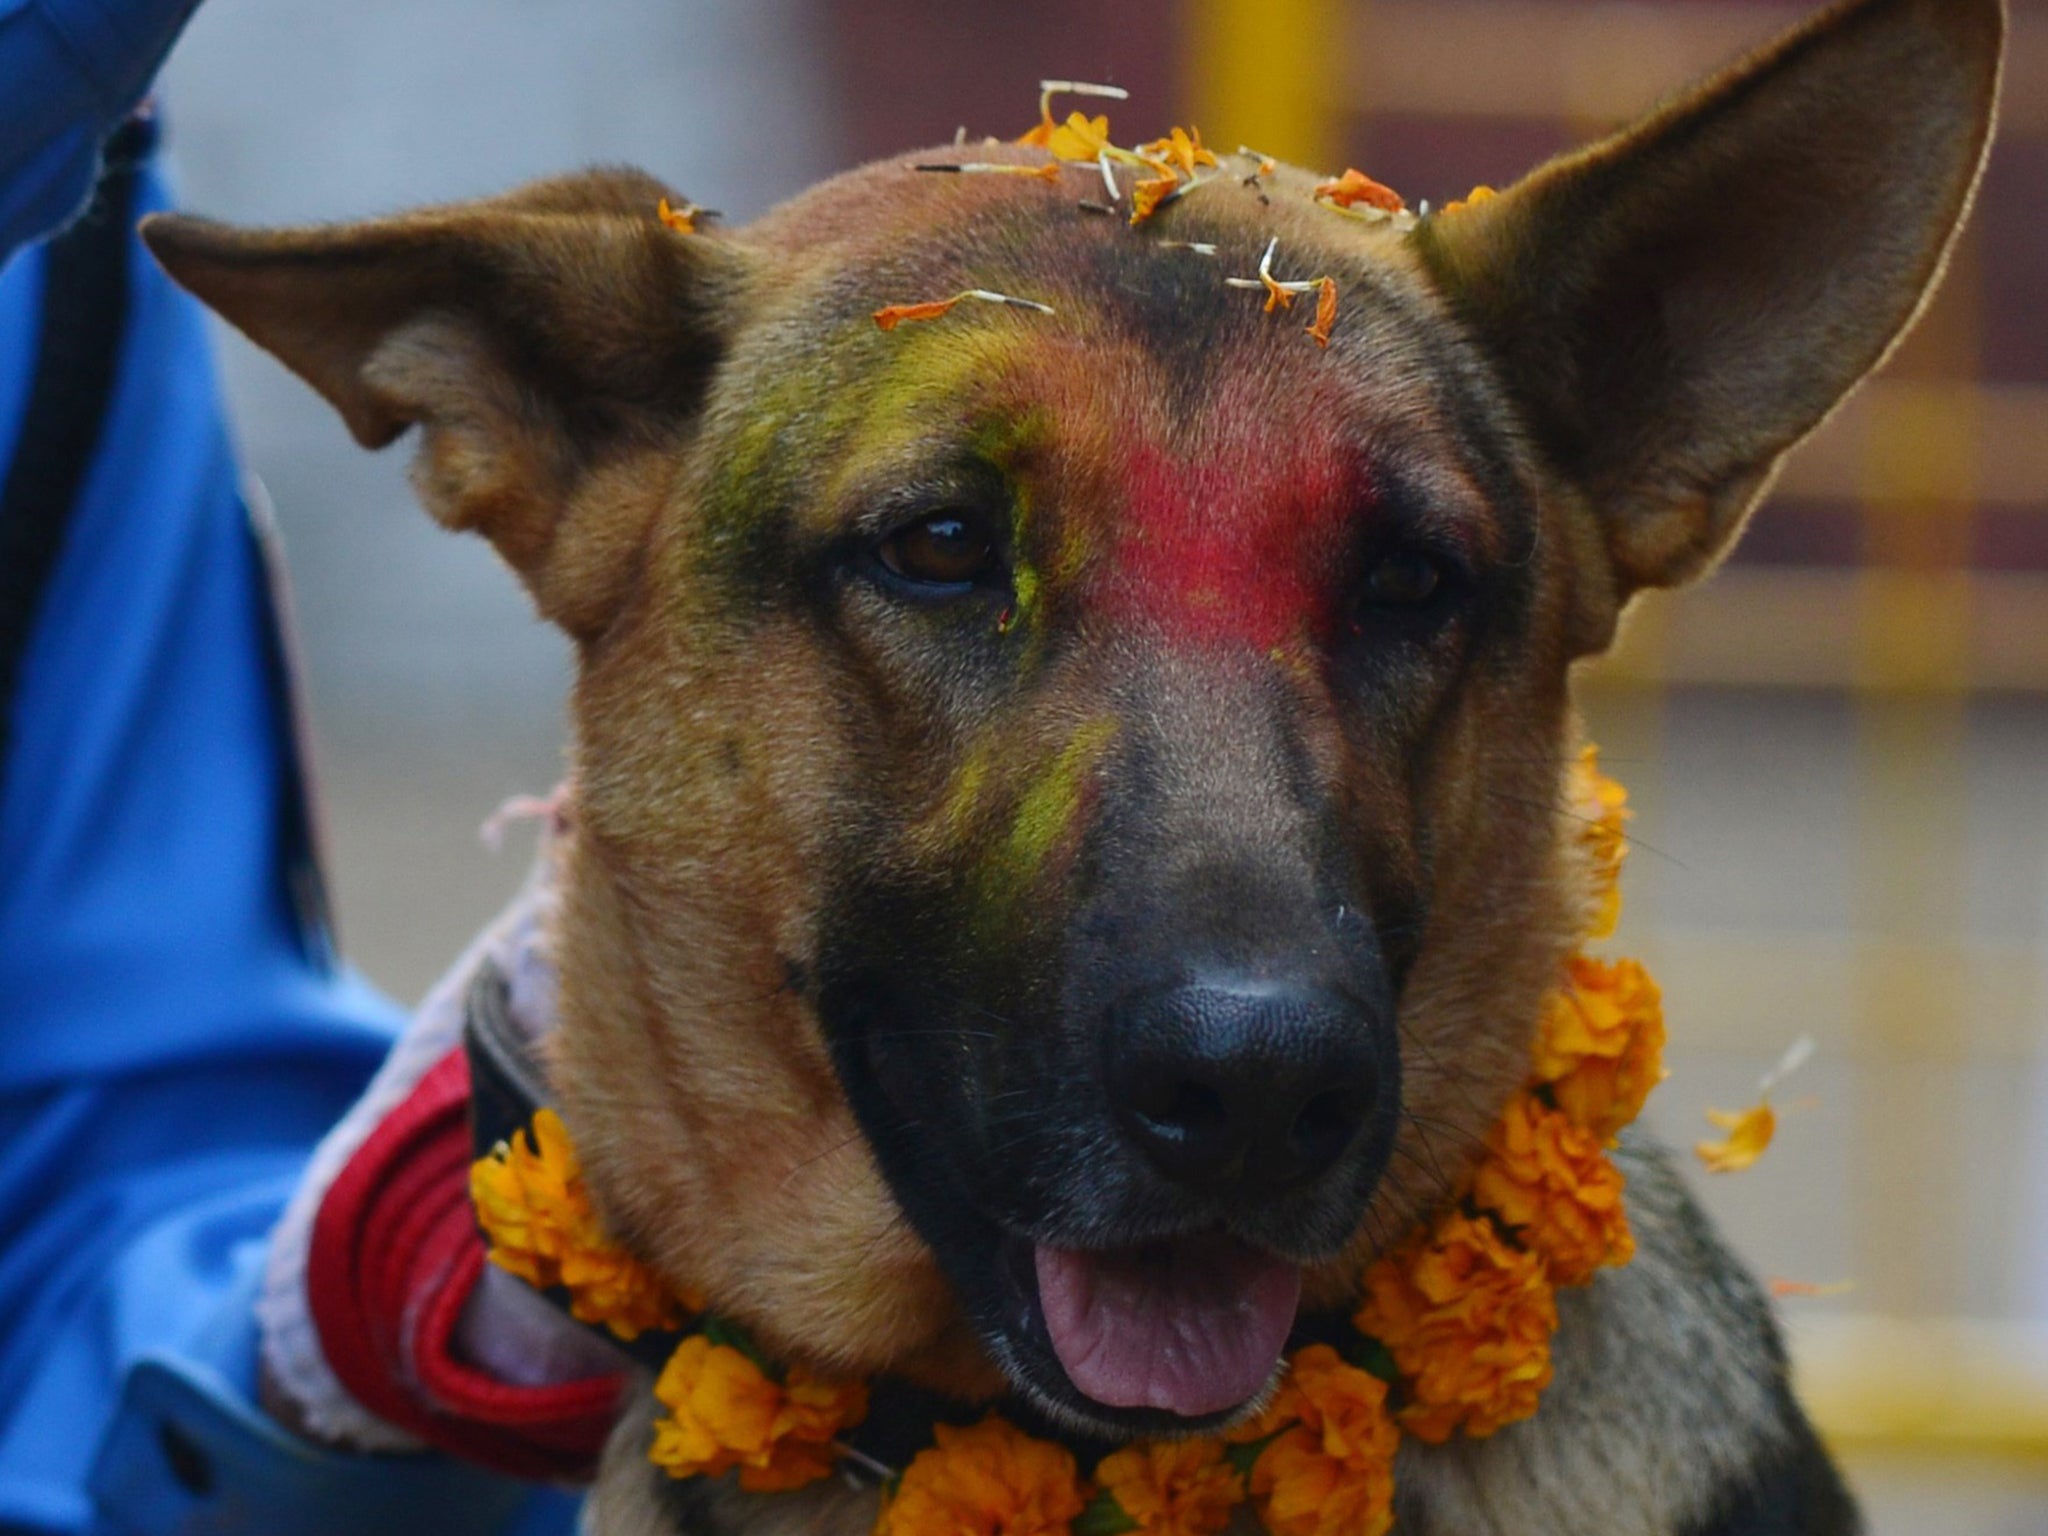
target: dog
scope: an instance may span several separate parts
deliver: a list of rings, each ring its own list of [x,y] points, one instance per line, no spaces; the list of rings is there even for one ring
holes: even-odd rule
[[[1781,461],[1894,346],[1933,288],[1975,190],[1994,119],[2005,18],[2000,0],[1848,0],[1622,132],[1451,213],[1372,220],[1336,216],[1307,172],[1271,165],[1207,178],[1133,226],[1090,163],[1039,175],[918,173],[913,165],[1046,164],[1037,148],[952,146],[841,175],[739,230],[666,228],[654,209],[677,194],[639,172],[598,169],[478,202],[333,228],[249,232],[179,215],[149,220],[146,241],[176,279],[321,391],[369,448],[418,428],[417,490],[438,521],[486,537],[575,646],[573,840],[559,895],[560,1025],[548,1071],[608,1227],[671,1280],[701,1288],[779,1358],[981,1401],[1008,1392],[1075,1434],[1110,1443],[1241,1420],[1270,1388],[1276,1353],[1219,1342],[1207,1372],[1178,1374],[1098,1322],[1049,1320],[1045,1286],[1120,1284],[1170,1329],[1226,1305],[1257,1326],[1347,1304],[1367,1263],[1447,1196],[1523,1075],[1538,1006],[1575,939],[1587,878],[1557,807],[1575,739],[1573,664],[1604,652],[1636,597],[1702,576],[1728,551]],[[1742,1536],[1855,1531],[1855,1506],[1795,1400],[1770,1308],[1645,1137],[1623,1142],[1636,1261],[1560,1298],[1555,1378],[1536,1417],[1489,1438],[1402,1447],[1397,1528],[1408,1536]],[[837,1485],[771,1498],[667,1481],[644,1461],[651,1404],[619,1426],[585,1517],[597,1532],[865,1530],[876,1496]],[[1262,260],[1295,279],[1333,278],[1340,308],[1321,336],[1237,286]],[[883,330],[875,312],[970,291],[1017,297]]]

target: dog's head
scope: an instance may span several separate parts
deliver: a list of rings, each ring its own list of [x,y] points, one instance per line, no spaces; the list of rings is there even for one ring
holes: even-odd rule
[[[1536,1007],[1584,913],[1560,802],[1571,662],[1605,648],[1630,597],[1699,574],[1725,550],[1780,459],[1891,346],[1933,281],[1976,180],[1995,92],[2001,13],[1994,0],[1863,0],[1598,147],[1454,214],[1372,223],[1317,205],[1305,173],[1217,175],[1137,227],[1079,206],[1104,192],[1093,164],[1049,180],[879,165],[830,182],[739,232],[670,230],[647,177],[602,171],[382,223],[268,234],[163,218],[147,234],[171,272],[322,390],[370,446],[420,427],[419,491],[442,521],[487,535],[576,644],[576,835],[560,937],[564,1003],[555,1078],[609,1219],[642,1250],[792,1356],[979,1393],[1009,1381],[1050,1411],[1110,1435],[1216,1422],[1260,1396],[1300,1306],[1339,1304],[1366,1258],[1445,1193],[1523,1070]],[[1326,349],[1245,278],[1271,243],[1277,277],[1334,279],[1339,309]],[[873,312],[971,289],[1014,295],[1051,311],[978,302],[885,332]],[[972,148],[916,158],[1041,163],[1038,150]]]

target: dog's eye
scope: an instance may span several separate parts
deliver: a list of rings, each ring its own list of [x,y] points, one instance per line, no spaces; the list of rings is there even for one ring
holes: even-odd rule
[[[1417,608],[1429,603],[1437,594],[1443,584],[1444,572],[1439,562],[1427,554],[1417,551],[1401,551],[1382,556],[1374,562],[1367,575],[1364,598],[1372,606],[1390,608]]]
[[[879,546],[880,561],[892,574],[915,583],[936,588],[963,589],[986,579],[997,563],[997,542],[985,528],[965,514],[948,511],[930,515],[891,534]]]

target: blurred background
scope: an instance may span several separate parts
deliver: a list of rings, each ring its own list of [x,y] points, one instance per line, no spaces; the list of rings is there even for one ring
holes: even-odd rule
[[[1589,727],[1637,806],[1621,945],[1650,961],[1668,993],[1672,1077],[1650,1109],[1654,1126],[1680,1145],[1707,1133],[1702,1110],[1750,1103],[1761,1075],[1802,1034],[1818,1042],[1816,1058],[1780,1091],[1780,1141],[1749,1174],[1694,1182],[1762,1274],[1840,1292],[1784,1301],[1805,1391],[1870,1502],[1875,1535],[2038,1536],[2048,1529],[2048,0],[2019,0],[2002,135],[1976,217],[1940,298],[1883,376],[1799,456],[1732,563],[1709,586],[1637,612],[1620,650],[1582,680]],[[635,161],[736,220],[854,162],[969,132],[1013,136],[1031,124],[1041,75],[1119,83],[1135,98],[1113,117],[1125,139],[1192,119],[1217,146],[1244,143],[1332,173],[1354,163],[1418,202],[1504,182],[1770,34],[1808,7],[1773,0],[1040,0],[1029,6],[933,0],[207,0],[165,75],[162,92],[190,206],[244,222],[344,218],[499,190],[519,179],[596,161]],[[518,881],[527,844],[491,856],[476,829],[506,796],[548,789],[559,775],[566,655],[481,544],[439,534],[410,501],[401,452],[362,455],[306,389],[232,337],[222,352],[247,457],[273,499],[295,585],[342,941],[359,965],[400,999],[414,999]]]

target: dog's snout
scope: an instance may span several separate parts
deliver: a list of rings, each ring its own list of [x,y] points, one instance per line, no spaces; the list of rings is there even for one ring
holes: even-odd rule
[[[1107,1087],[1122,1132],[1166,1178],[1196,1191],[1244,1201],[1282,1195],[1324,1174],[1353,1146],[1373,1113],[1381,1086],[1367,1018],[1345,998],[1317,987],[1252,980],[1211,979],[1144,994],[1116,1012],[1108,1042]]]

